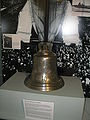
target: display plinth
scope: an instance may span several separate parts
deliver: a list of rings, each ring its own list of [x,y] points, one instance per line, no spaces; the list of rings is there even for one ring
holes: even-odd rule
[[[62,76],[63,79],[65,83],[64,87],[58,90],[53,91],[49,92],[42,92],[34,90],[28,88],[24,85],[24,81],[27,75],[26,73],[18,72],[17,72],[4,84],[0,87],[0,118],[11,120],[31,120],[31,119],[26,118],[24,109],[23,100],[39,101],[44,102],[49,102],[54,104],[53,115],[52,113],[53,119],[53,120],[78,120],[82,120],[84,105],[84,99],[83,92],[80,79],[76,77]],[[33,118],[32,118],[32,120],[38,120],[37,119]],[[52,120],[52,119],[48,119],[51,120]]]

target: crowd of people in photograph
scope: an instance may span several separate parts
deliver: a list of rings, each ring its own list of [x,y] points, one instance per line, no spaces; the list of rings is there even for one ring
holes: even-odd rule
[[[84,92],[85,97],[90,96],[90,49],[88,47],[82,48],[82,46],[77,46],[74,44],[69,45],[61,44],[55,44],[53,47],[53,52],[56,53],[57,59],[57,66],[58,74],[60,75],[64,75],[75,76],[80,77],[80,81],[81,80]],[[30,45],[28,48],[28,46],[24,49],[16,50],[3,49],[2,52],[2,62],[3,78],[4,82],[16,72],[18,71],[21,72],[27,72],[31,73],[32,72],[33,62],[33,56],[37,51],[38,50],[34,47],[35,50],[34,51],[33,49],[34,53],[31,52]]]

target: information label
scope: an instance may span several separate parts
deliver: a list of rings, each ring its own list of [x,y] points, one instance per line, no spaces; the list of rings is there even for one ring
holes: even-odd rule
[[[53,120],[53,115],[54,107],[54,103],[52,102],[46,102],[40,101],[28,100],[24,99],[23,101],[25,116],[25,118],[29,118],[31,120]]]

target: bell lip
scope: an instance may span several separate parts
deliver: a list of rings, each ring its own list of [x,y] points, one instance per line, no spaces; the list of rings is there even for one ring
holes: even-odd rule
[[[61,83],[56,86],[43,86],[45,87],[41,86],[37,86],[35,83],[35,85],[31,85],[30,82],[30,76],[27,76],[24,82],[24,85],[29,88],[33,90],[39,91],[46,92],[54,91],[62,88],[65,84],[65,83],[61,76],[60,77],[59,81],[58,79],[59,82],[57,83]],[[44,83],[43,85],[45,85]]]

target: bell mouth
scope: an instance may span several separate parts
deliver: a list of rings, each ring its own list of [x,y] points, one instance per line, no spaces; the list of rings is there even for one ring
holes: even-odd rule
[[[59,80],[57,82],[49,83],[39,83],[41,82],[35,83],[30,80],[30,76],[31,75],[27,76],[24,82],[25,86],[26,86],[31,89],[45,92],[45,91],[48,92],[52,91],[57,90],[63,87],[65,83],[64,82],[62,78],[63,77],[59,77]]]

